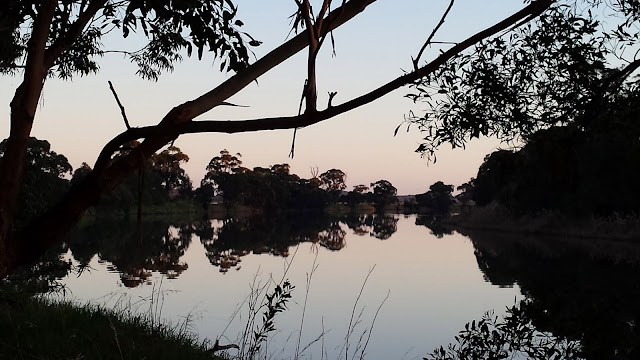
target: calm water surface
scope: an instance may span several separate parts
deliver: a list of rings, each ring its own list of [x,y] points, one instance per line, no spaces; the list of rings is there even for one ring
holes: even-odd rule
[[[484,234],[467,236],[455,232],[435,234],[430,228],[418,224],[426,222],[415,216],[361,216],[340,219],[302,218],[283,220],[246,219],[227,221],[209,220],[190,223],[157,221],[144,224],[141,241],[137,239],[134,225],[123,223],[85,224],[74,232],[67,243],[68,253],[77,265],[89,265],[81,276],[71,275],[63,280],[74,299],[110,305],[132,303],[142,311],[148,311],[151,294],[160,294],[157,311],[168,321],[178,322],[190,315],[192,330],[202,338],[221,339],[221,343],[234,343],[244,328],[248,315],[246,299],[253,290],[264,286],[268,292],[283,279],[287,279],[296,287],[287,310],[275,318],[276,331],[265,345],[270,359],[294,358],[302,320],[301,348],[313,344],[301,355],[305,358],[344,358],[349,323],[356,324],[349,341],[349,359],[354,352],[360,339],[362,344],[370,337],[365,353],[365,359],[421,359],[438,346],[449,344],[465,324],[491,310],[499,315],[525,297],[544,299],[561,289],[570,297],[589,297],[602,286],[599,282],[627,287],[619,290],[623,299],[637,295],[638,285],[626,268],[619,273],[601,274],[602,279],[583,280],[580,274],[593,268],[593,257],[604,256],[609,264],[629,264],[635,257],[635,247],[615,254],[591,248],[578,255],[578,263],[565,260],[563,252],[576,256],[571,243],[559,249],[545,241],[524,241]],[[638,306],[630,299],[627,303],[615,305],[638,320]],[[555,300],[545,302],[545,315]],[[575,303],[557,311],[575,309]],[[324,332],[322,339],[314,342]]]

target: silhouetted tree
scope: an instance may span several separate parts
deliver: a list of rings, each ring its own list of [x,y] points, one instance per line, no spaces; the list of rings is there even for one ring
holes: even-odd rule
[[[36,216],[41,214],[64,194],[69,189],[69,181],[64,177],[72,172],[72,168],[66,157],[51,150],[51,146],[49,142],[45,140],[40,140],[34,137],[30,137],[28,143],[26,161],[26,169],[27,171],[21,193],[16,216],[17,225],[22,225]],[[8,140],[6,139],[0,142],[0,163],[4,162],[4,160]]]
[[[346,174],[342,171],[338,169],[330,169],[320,175],[320,179],[322,183],[322,187],[326,190],[333,193],[338,193],[346,188]]]
[[[383,209],[386,206],[393,205],[397,203],[397,190],[389,181],[385,180],[379,180],[370,184],[373,191],[373,202],[377,208]]]
[[[416,195],[416,200],[419,206],[427,209],[428,212],[437,215],[448,215],[450,207],[455,201],[452,195],[453,189],[453,185],[445,185],[442,181],[438,181],[430,186],[429,191],[423,194]]]

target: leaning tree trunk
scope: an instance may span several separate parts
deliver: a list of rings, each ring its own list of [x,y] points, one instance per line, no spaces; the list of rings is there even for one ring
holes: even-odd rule
[[[14,218],[19,195],[22,189],[26,159],[27,146],[38,102],[43,86],[44,77],[40,74],[35,74],[37,78],[24,82],[17,90],[11,104],[11,129],[4,155],[0,164],[0,275],[0,279],[11,269],[15,267],[15,262],[17,258],[16,248],[18,244],[12,239],[14,230]]]
[[[11,110],[10,121],[11,129],[3,159],[0,163],[0,280],[17,265],[16,249],[17,243],[12,239],[14,230],[14,216],[19,194],[21,190],[24,174],[27,146],[39,99],[42,92],[47,72],[45,65],[46,46],[51,24],[57,4],[55,0],[45,0],[38,8],[38,17],[34,20],[31,36],[27,45],[27,54],[24,72],[23,81],[16,91],[10,105]]]

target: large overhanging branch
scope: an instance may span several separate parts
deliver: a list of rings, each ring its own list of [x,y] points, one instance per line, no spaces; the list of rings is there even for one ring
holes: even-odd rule
[[[189,122],[198,116],[220,105],[261,76],[308,46],[309,39],[306,33],[301,33],[273,50],[241,72],[235,75],[212,90],[195,99],[178,106],[171,110],[163,119],[158,126],[162,127]],[[324,36],[348,21],[363,11],[377,0],[350,0],[329,13],[320,27],[319,36]],[[101,171],[109,165],[112,155],[122,144],[113,139],[104,147],[94,166],[94,170]],[[145,152],[156,151],[173,138],[165,138],[160,141],[144,144]]]
[[[183,115],[191,119],[203,114],[208,111],[217,106],[241,90],[261,76],[273,68],[308,46],[308,35],[304,32],[289,40],[254,63],[246,69],[227,80],[214,89],[194,100],[184,104],[190,110]],[[322,25],[318,35],[319,37],[323,37],[331,31],[337,28],[365,10],[365,8],[377,0],[352,0],[343,3],[343,5],[330,12],[328,16],[321,22]]]
[[[194,121],[182,123],[133,128],[126,131],[117,136],[106,145],[101,156],[109,157],[123,145],[134,140],[161,137],[169,137],[174,138],[182,134],[195,133],[236,133],[283,129],[289,129],[308,126],[331,118],[372,102],[397,89],[432,73],[456,55],[484,39],[497,34],[523,19],[535,17],[540,14],[552,4],[555,0],[538,0],[497,24],[480,32],[457,44],[426,65],[393,80],[366,94],[339,105],[329,107],[325,110],[316,112],[309,112],[294,116],[232,121]]]

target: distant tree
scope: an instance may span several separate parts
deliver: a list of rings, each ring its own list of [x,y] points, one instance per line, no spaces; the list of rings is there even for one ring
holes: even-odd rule
[[[231,154],[228,150],[224,149],[220,151],[220,155],[212,158],[206,168],[207,172],[201,182],[199,193],[202,200],[208,202],[210,196],[221,194],[219,190],[219,183],[225,180],[228,174],[246,171],[246,169],[241,167],[242,166],[241,153]],[[203,196],[203,194],[211,195],[209,196]]]
[[[234,155],[225,149],[220,151],[220,155],[212,158],[207,167],[208,174],[225,173],[232,173],[238,171],[241,167],[242,162],[240,158],[243,156],[239,153],[237,153]]]
[[[354,193],[363,194],[369,191],[369,186],[362,184],[360,185],[358,185],[354,186],[353,191]]]
[[[495,200],[507,200],[515,196],[516,189],[513,177],[516,173],[518,168],[518,158],[513,151],[507,150],[499,150],[486,156],[478,171],[474,185],[474,195],[473,199],[478,205],[483,206]]]
[[[380,209],[386,206],[393,205],[397,203],[397,190],[389,181],[385,180],[379,180],[375,182],[370,184],[373,191],[373,202],[376,207]]]
[[[453,190],[453,186],[444,184],[442,181],[438,181],[430,186],[429,190],[426,193],[417,195],[416,200],[419,206],[427,209],[429,213],[440,215],[447,215],[450,207],[455,201],[452,195]]]
[[[181,165],[189,161],[189,157],[185,154],[177,146],[169,146],[168,148],[157,154],[152,155],[150,160],[153,171],[156,171],[163,179],[163,184],[166,190],[170,193],[177,191],[178,195],[186,196],[191,194],[192,186],[190,179]]]
[[[465,204],[470,203],[468,202],[473,201],[475,188],[475,178],[471,178],[469,181],[460,185],[456,189],[461,192],[455,197],[460,203]]]
[[[322,187],[326,190],[332,192],[338,192],[346,189],[346,174],[342,171],[338,169],[331,169],[319,175],[322,182]]]
[[[271,171],[276,174],[279,175],[289,175],[290,173],[290,165],[285,163],[281,164],[276,164],[272,166],[271,167]]]
[[[354,206],[361,203],[367,202],[369,199],[371,194],[369,191],[369,186],[363,184],[354,186],[353,190],[349,192],[341,198],[341,200],[347,202],[350,206]]]
[[[77,184],[81,182],[91,171],[91,169],[90,165],[85,162],[83,162],[80,167],[76,169],[73,173],[71,180],[71,184],[72,186]]]
[[[69,182],[64,176],[71,174],[72,168],[66,157],[51,150],[51,146],[49,142],[45,140],[40,140],[34,137],[30,137],[28,141],[26,164],[28,172],[25,177],[23,186],[20,196],[19,206],[16,219],[18,224],[22,225],[27,221],[42,213],[65,193],[69,187]],[[8,140],[6,139],[0,142],[0,162],[5,162],[4,158]]]

